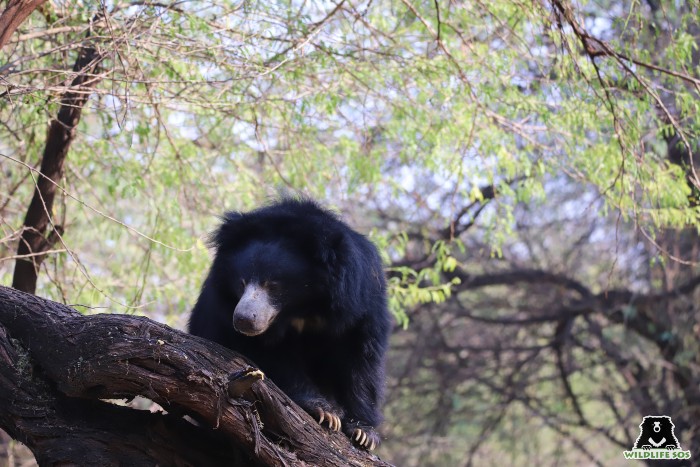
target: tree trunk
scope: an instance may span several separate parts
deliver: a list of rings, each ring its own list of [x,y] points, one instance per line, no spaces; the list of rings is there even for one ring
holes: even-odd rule
[[[355,448],[343,434],[331,432],[317,423],[268,380],[262,377],[245,358],[212,342],[174,330],[143,317],[104,314],[84,316],[69,307],[8,288],[0,286],[0,427],[30,448],[41,465],[181,465],[348,466],[389,465],[373,455]],[[153,413],[115,405],[100,399],[131,399],[138,394],[159,403],[168,413]],[[199,423],[191,423],[181,415],[187,415]]]
[[[73,69],[77,74],[70,86],[63,96],[57,117],[51,121],[33,197],[27,211],[17,253],[19,257],[16,262],[12,285],[16,289],[31,293],[35,293],[39,266],[45,257],[45,253],[58,241],[62,232],[61,228],[52,224],[51,215],[58,183],[63,176],[64,163],[75,134],[75,129],[79,122],[83,108],[93,88],[101,78],[95,76],[101,58],[96,49],[91,47],[83,47],[80,52]],[[47,234],[50,225],[53,229]]]
[[[0,50],[5,46],[16,29],[33,11],[47,0],[10,0],[6,8],[0,16]]]

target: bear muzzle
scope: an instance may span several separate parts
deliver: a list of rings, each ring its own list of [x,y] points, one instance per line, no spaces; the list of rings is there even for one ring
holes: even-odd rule
[[[269,327],[279,312],[272,302],[267,290],[256,283],[249,283],[246,287],[243,294],[234,311],[233,316],[233,325],[236,330],[242,334],[249,336],[256,336],[265,332]]]

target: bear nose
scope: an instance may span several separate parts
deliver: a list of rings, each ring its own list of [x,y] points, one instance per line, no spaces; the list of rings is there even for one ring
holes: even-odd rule
[[[245,333],[243,334],[254,333],[256,330],[256,324],[255,316],[253,313],[252,317],[246,317],[234,316],[234,328],[240,332]]]
[[[654,422],[654,424],[653,431],[658,433],[660,430],[660,422]]]

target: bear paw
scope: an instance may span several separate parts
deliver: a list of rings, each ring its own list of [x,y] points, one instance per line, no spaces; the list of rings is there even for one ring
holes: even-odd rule
[[[643,445],[642,448],[644,450],[651,450],[652,446],[651,448],[651,445]]]
[[[679,449],[676,446],[670,445],[665,447],[667,448],[665,449],[670,450],[668,451]]]
[[[327,422],[328,426],[331,430],[336,432],[341,429],[341,419],[339,416],[332,412],[319,407],[315,409],[315,412],[318,423],[322,425],[325,420]]]
[[[379,435],[372,427],[366,426],[355,426],[348,429],[346,433],[355,444],[369,451],[373,450],[380,445],[381,441]]]

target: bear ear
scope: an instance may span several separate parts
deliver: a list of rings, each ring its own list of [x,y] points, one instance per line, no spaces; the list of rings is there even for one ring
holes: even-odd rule
[[[239,212],[229,211],[224,214],[221,218],[222,222],[218,229],[209,237],[209,242],[210,246],[218,250],[223,248],[224,249],[234,246],[243,240],[244,227],[246,223],[245,219],[245,215]]]

